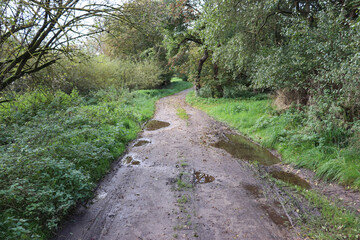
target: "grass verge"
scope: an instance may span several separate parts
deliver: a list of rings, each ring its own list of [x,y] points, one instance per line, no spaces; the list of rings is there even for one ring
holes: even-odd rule
[[[0,105],[0,239],[47,239],[56,229],[58,224],[67,213],[79,202],[84,201],[90,198],[95,185],[107,172],[112,162],[123,153],[128,142],[135,139],[143,123],[152,117],[154,113],[156,100],[191,87],[191,83],[183,82],[175,78],[167,88],[156,90],[143,90],[132,92],[123,91],[114,89],[101,90],[86,96],[80,96],[75,90],[71,95],[60,92],[53,94],[48,94],[38,91],[17,96],[17,101]]]
[[[336,145],[321,143],[321,138],[315,133],[309,133],[307,128],[309,124],[306,120],[304,113],[290,109],[280,114],[272,107],[272,103],[266,95],[258,95],[240,99],[218,99],[195,97],[194,93],[190,92],[187,96],[187,102],[196,107],[204,111],[215,119],[226,123],[232,127],[268,148],[275,149],[281,153],[285,162],[292,163],[300,167],[306,167],[315,171],[318,177],[330,180],[336,180],[341,183],[350,185],[354,188],[360,188],[360,158],[359,149],[351,145],[342,148]],[[307,221],[303,223],[303,233],[311,239],[359,239],[360,235],[360,222],[358,214],[341,208],[337,206],[326,198],[313,191],[297,189],[297,191],[315,207],[318,208],[321,214],[320,216],[307,216]]]
[[[302,235],[302,239],[336,240],[343,239],[360,239],[360,219],[358,214],[343,207],[340,202],[337,203],[330,201],[324,196],[320,194],[315,190],[309,190],[274,179],[278,186],[281,186],[283,189],[290,190],[292,196],[301,201],[300,205],[302,205],[301,209],[296,209],[301,219],[300,223]]]
[[[311,126],[312,122],[307,117],[305,112],[290,109],[282,113],[277,112],[272,106],[272,102],[268,99],[266,95],[257,95],[249,98],[239,99],[210,99],[195,97],[193,91],[187,95],[187,102],[204,111],[217,120],[225,122],[232,127],[268,148],[277,150],[283,156],[283,161],[294,164],[299,167],[305,167],[314,171],[318,177],[328,180],[333,180],[337,181],[341,184],[350,186],[356,189],[360,189],[360,148],[355,144],[348,144],[344,146],[325,142],[321,134],[312,130]]]

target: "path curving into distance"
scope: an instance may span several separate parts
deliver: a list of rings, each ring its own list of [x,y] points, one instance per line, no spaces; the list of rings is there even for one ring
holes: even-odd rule
[[[141,133],[138,139],[131,144],[126,155],[120,160],[99,186],[94,199],[86,207],[79,207],[74,214],[62,227],[54,239],[59,240],[119,240],[146,239],[150,240],[191,239],[218,240],[243,239],[266,240],[295,239],[285,214],[278,201],[264,190],[267,185],[259,178],[251,165],[235,157],[216,145],[234,131],[214,120],[204,113],[186,104],[185,97],[189,90],[160,99],[157,103],[154,119],[164,122],[162,128],[156,129],[161,122],[154,123]]]

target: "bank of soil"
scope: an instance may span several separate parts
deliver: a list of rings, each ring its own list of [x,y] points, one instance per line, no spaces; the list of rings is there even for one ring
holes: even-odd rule
[[[268,239],[298,239],[290,211],[283,203],[284,197],[276,187],[261,177],[255,167],[231,154],[230,150],[220,146],[222,141],[230,138],[234,132],[221,123],[217,122],[201,111],[193,108],[185,103],[185,97],[189,90],[161,99],[157,102],[157,108],[154,119],[162,122],[152,122],[130,146],[126,155],[121,158],[112,171],[98,187],[95,198],[85,206],[79,207],[57,234],[56,239],[92,240],[171,239]],[[189,116],[178,116],[179,108]]]

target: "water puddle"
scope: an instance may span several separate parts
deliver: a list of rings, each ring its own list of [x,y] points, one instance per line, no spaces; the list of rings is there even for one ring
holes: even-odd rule
[[[156,120],[152,120],[148,122],[145,126],[145,130],[150,131],[158,130],[158,129],[170,126],[170,123],[162,121]]]
[[[247,191],[256,198],[260,198],[263,197],[263,192],[261,188],[255,185],[251,184],[243,184],[243,186],[245,189]]]
[[[285,214],[279,214],[274,208],[270,206],[265,204],[261,204],[260,207],[266,212],[268,216],[276,225],[283,226],[288,225],[290,224],[288,219]]]
[[[271,204],[260,203],[259,205],[261,209],[265,211],[267,216],[273,221],[276,225],[283,226],[289,223],[288,219],[285,214],[279,214]],[[251,184],[243,184],[243,186],[247,192],[248,192],[252,195],[257,199],[261,198],[265,195],[263,195],[263,190],[259,186]],[[273,202],[274,206],[281,207],[281,206],[280,202],[276,201]]]
[[[200,183],[200,184],[213,182],[216,179],[212,176],[198,171],[194,173],[195,177],[195,183]]]
[[[131,165],[140,165],[140,161],[133,160],[131,163]]]
[[[220,140],[220,141],[211,145],[211,146],[225,150],[233,156],[237,158],[249,161],[253,161],[266,166],[272,165],[280,162],[281,161],[270,152],[266,149],[259,146],[240,135],[226,135],[227,139]]]
[[[311,189],[311,187],[309,183],[305,180],[301,178],[295,174],[283,171],[279,171],[278,170],[270,172],[270,175],[275,178],[288,183],[299,186],[305,189]]]
[[[134,147],[139,147],[150,143],[150,141],[146,140],[139,140],[135,145],[134,143]]]
[[[106,192],[100,192],[96,197],[96,198],[94,199],[99,200],[106,198],[107,194]]]
[[[134,160],[133,157],[129,156],[128,156],[123,160],[123,164],[130,165],[140,165],[140,161]]]
[[[133,158],[130,156],[129,156],[125,158],[124,163],[129,164],[132,162]]]

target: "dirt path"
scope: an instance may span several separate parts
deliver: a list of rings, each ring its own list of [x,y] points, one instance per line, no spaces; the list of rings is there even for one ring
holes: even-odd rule
[[[263,190],[264,183],[247,164],[233,157],[225,151],[211,146],[221,135],[232,130],[212,119],[204,113],[187,105],[184,100],[187,91],[159,100],[154,119],[169,122],[170,126],[152,131],[145,130],[137,140],[149,140],[147,144],[140,146],[130,146],[129,151],[99,186],[94,200],[88,206],[77,209],[75,214],[63,227],[55,239],[93,240],[172,239],[217,239],[221,240],[232,239],[292,239],[287,223],[286,217],[277,201],[268,196]],[[176,113],[183,108],[189,116],[188,120],[180,118]]]

